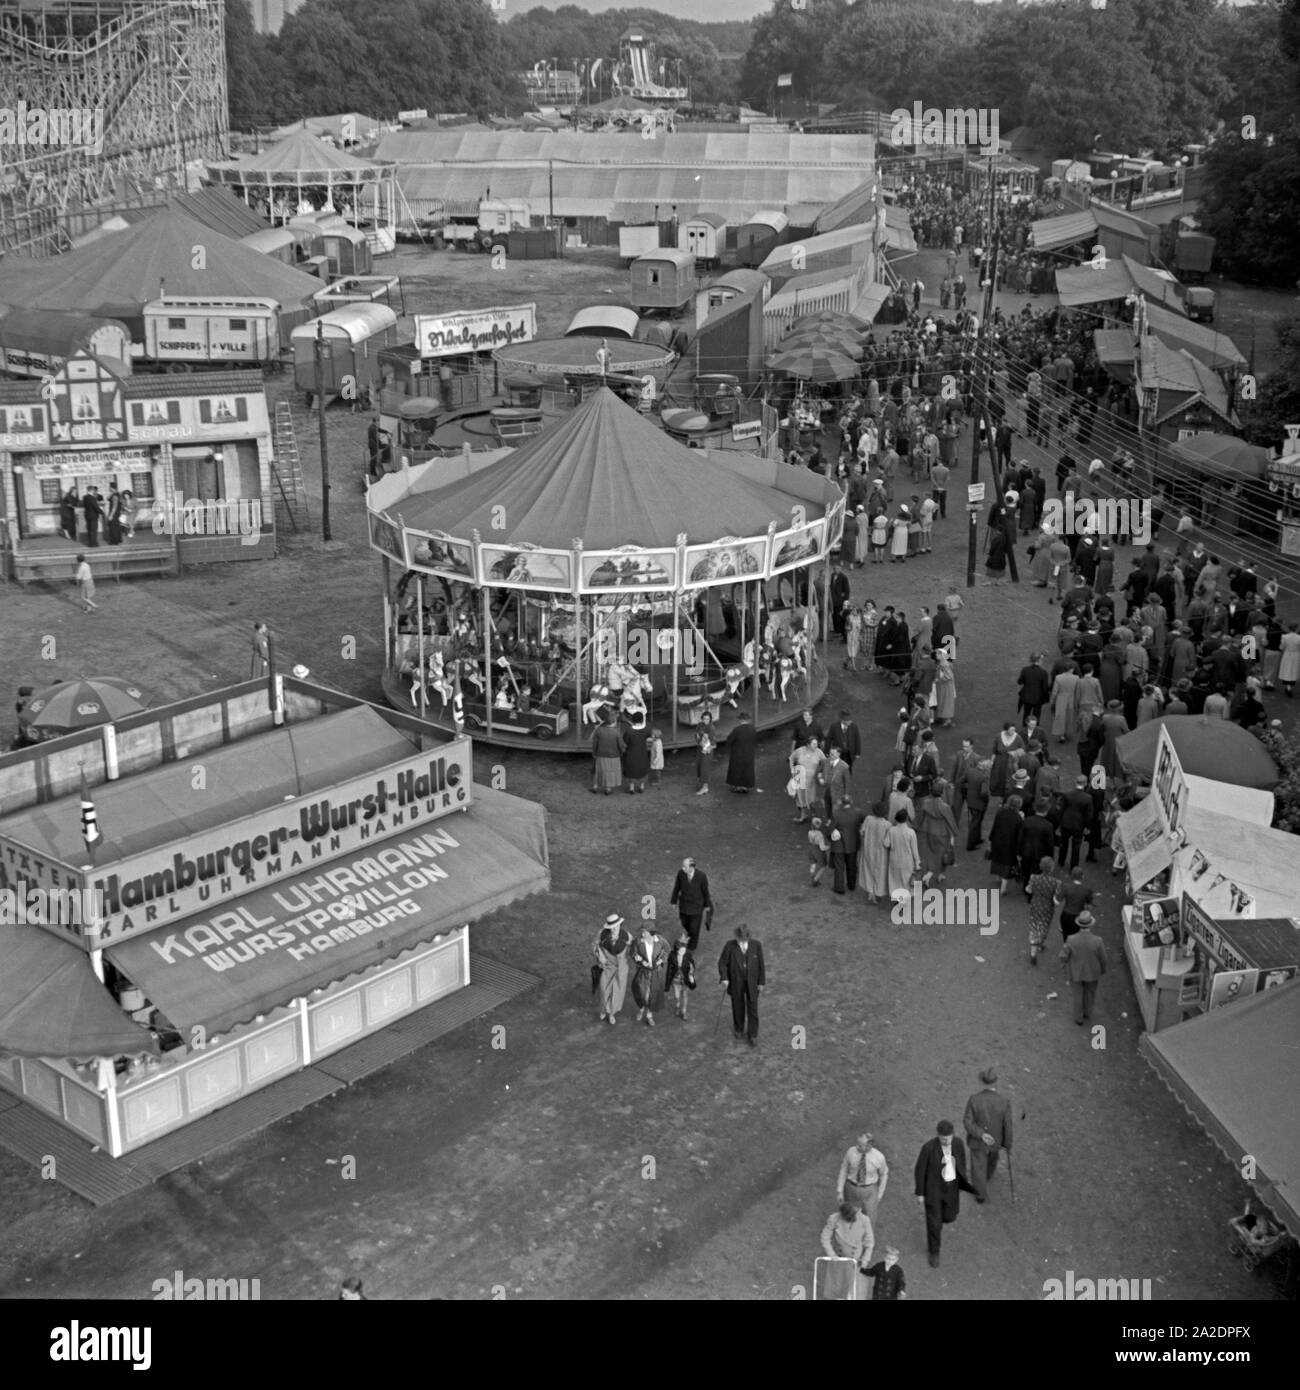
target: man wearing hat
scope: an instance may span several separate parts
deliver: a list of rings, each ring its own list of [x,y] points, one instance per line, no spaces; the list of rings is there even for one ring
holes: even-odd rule
[[[747,1033],[749,1045],[755,1047],[759,1025],[758,1003],[765,984],[765,965],[761,943],[751,939],[748,925],[743,923],[735,929],[735,939],[725,946],[719,960],[720,982],[731,998],[734,1036],[739,1039]]]
[[[1085,909],[1077,918],[1077,931],[1065,941],[1060,957],[1067,965],[1073,997],[1076,1024],[1080,1026],[1091,1019],[1098,983],[1108,966],[1104,944],[1094,931],[1095,921],[1092,913]]]
[[[965,1146],[960,1138],[955,1137],[953,1123],[942,1119],[937,1126],[936,1135],[922,1146],[915,1167],[915,1194],[924,1211],[929,1261],[931,1267],[939,1267],[943,1225],[953,1223],[958,1217],[961,1190],[976,1193],[967,1176]]]
[[[1062,800],[1060,815],[1058,863],[1062,868],[1067,867],[1067,852],[1069,856],[1068,868],[1072,871],[1078,866],[1084,836],[1093,818],[1093,801],[1086,776],[1080,775],[1074,779],[1073,789],[1066,793]]]
[[[874,1227],[879,1203],[884,1194],[888,1179],[888,1167],[883,1154],[874,1147],[872,1134],[864,1129],[857,1137],[856,1143],[847,1150],[842,1161],[837,1181],[837,1196],[839,1201],[854,1204],[865,1213]]]
[[[1029,664],[1021,669],[1017,679],[1019,689],[1018,712],[1023,711],[1026,717],[1039,718],[1044,704],[1049,696],[1051,683],[1049,673],[1042,664],[1043,658],[1041,651],[1030,654]]]
[[[970,1154],[970,1174],[977,1201],[982,1204],[987,1200],[987,1184],[996,1170],[1000,1148],[1009,1151],[1012,1145],[1012,1115],[1009,1101],[995,1090],[998,1077],[995,1068],[989,1066],[978,1074],[984,1088],[969,1098],[965,1109],[963,1122]]]

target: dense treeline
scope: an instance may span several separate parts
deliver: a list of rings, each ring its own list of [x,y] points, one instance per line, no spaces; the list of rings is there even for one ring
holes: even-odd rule
[[[527,11],[500,25],[486,0],[308,0],[274,38],[254,34],[247,0],[226,0],[229,96],[233,129],[278,125],[306,115],[352,110],[390,120],[400,108],[516,115],[528,105],[517,75],[540,61],[558,60],[561,67],[617,54],[619,35],[633,23],[645,27],[672,73],[678,59],[698,103],[770,106],[780,74],[790,73],[794,98],[850,106],[995,107],[1003,135],[1021,124],[1034,129],[1040,151],[1058,157],[1101,148],[1166,156],[1185,143],[1215,139],[1204,214],[1226,270],[1241,277],[1290,285],[1300,271],[1300,0],[1266,0],[1241,8],[1206,0],[1110,0],[1099,10],[1091,0],[1053,0],[1031,5],[978,5],[958,0],[775,0],[769,13],[752,23],[698,23],[639,8],[589,13],[573,5]]]

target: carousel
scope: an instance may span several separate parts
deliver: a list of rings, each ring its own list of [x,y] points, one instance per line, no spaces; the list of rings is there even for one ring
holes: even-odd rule
[[[370,542],[383,558],[386,697],[443,731],[512,746],[542,740],[548,749],[589,752],[593,727],[607,720],[662,731],[665,748],[694,745],[698,725],[707,718],[723,740],[743,708],[760,730],[785,723],[824,695],[830,556],[840,539],[844,501],[839,489],[822,475],[750,454],[706,454],[680,445],[605,387],[502,459],[463,459],[461,475],[449,481],[446,461],[406,467],[373,483],[366,494]]]

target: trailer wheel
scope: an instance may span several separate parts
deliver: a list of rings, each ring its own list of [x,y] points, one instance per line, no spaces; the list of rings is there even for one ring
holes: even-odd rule
[[[535,737],[541,740],[549,740],[553,735],[554,731],[548,724],[539,724],[533,731]]]

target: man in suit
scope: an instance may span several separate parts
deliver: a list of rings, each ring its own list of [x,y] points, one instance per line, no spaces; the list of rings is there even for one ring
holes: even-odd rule
[[[1021,884],[1026,888],[1031,877],[1039,872],[1042,860],[1051,858],[1056,839],[1056,831],[1047,814],[1050,807],[1045,802],[1035,802],[1031,813],[1025,817],[1019,828],[1017,848],[1021,871]]]
[[[99,543],[99,528],[103,510],[95,488],[88,487],[83,497],[82,502],[87,533],[86,543],[88,547],[97,547]]]
[[[1023,711],[1026,717],[1032,716],[1037,719],[1050,694],[1050,680],[1049,673],[1042,664],[1042,653],[1034,653],[1030,659],[1030,663],[1021,669],[1017,682],[1019,689],[1018,711]]]
[[[738,1039],[747,1034],[750,1047],[755,1047],[759,1025],[759,998],[765,985],[765,964],[761,943],[751,938],[748,926],[742,923],[735,929],[735,939],[727,943],[719,959],[719,981],[731,998],[734,1037]]]
[[[840,710],[838,722],[830,726],[827,732],[827,737],[831,746],[838,746],[843,757],[851,773],[855,760],[860,756],[862,745],[860,732],[857,726],[851,719],[848,711]]]
[[[1067,851],[1069,856],[1068,869],[1073,871],[1078,865],[1084,835],[1091,823],[1093,814],[1093,799],[1088,787],[1088,779],[1084,776],[1076,776],[1074,788],[1063,797],[1060,818],[1058,861],[1060,867],[1067,867]]]
[[[1095,920],[1091,912],[1084,910],[1077,918],[1078,929],[1064,944],[1060,958],[1067,963],[1073,997],[1076,1023],[1080,1026],[1090,1020],[1099,981],[1108,968],[1104,944],[1093,930]]]
[[[983,842],[983,826],[990,799],[989,777],[992,766],[992,759],[981,759],[965,773],[965,802],[970,815],[966,848],[969,852],[977,849]]]
[[[909,762],[908,773],[913,785],[913,795],[916,800],[929,795],[936,779],[940,777],[940,761],[932,730],[924,729],[920,735]]]
[[[997,1071],[989,1066],[978,1075],[984,1088],[969,1098],[965,1109],[963,1122],[969,1148],[971,1180],[975,1189],[977,1202],[983,1204],[987,1199],[987,1184],[996,1170],[999,1151],[1004,1148],[1009,1154],[1012,1144],[1012,1115],[1009,1101],[996,1091]]]
[[[806,746],[809,738],[816,737],[822,750],[826,749],[825,732],[815,718],[810,709],[804,709],[792,727],[792,751]]]
[[[692,856],[683,860],[675,879],[669,904],[677,906],[682,927],[688,939],[689,949],[693,952],[697,951],[700,928],[706,912],[711,914],[713,907],[707,875],[698,869]]]
[[[840,832],[845,861],[847,891],[851,892],[857,888],[858,860],[861,843],[861,828],[866,814],[856,808],[850,795],[843,795],[832,814],[833,827]]]
[[[845,637],[846,619],[846,609],[851,599],[851,587],[849,579],[844,570],[842,562],[837,560],[834,565],[829,587],[831,616],[834,632],[842,641]]]
[[[849,765],[843,759],[841,750],[832,740],[827,759],[821,770],[825,785],[825,810],[827,819],[831,819],[835,807],[846,797],[851,796],[851,777]]]
[[[915,1167],[915,1194],[924,1211],[930,1267],[939,1267],[942,1231],[943,1225],[954,1223],[959,1213],[960,1191],[976,1192],[967,1177],[965,1148],[962,1140],[954,1136],[954,1127],[951,1121],[943,1120],[938,1123],[936,1135],[922,1146]]]
[[[970,739],[966,738],[961,741],[961,747],[952,763],[948,780],[952,788],[951,806],[955,820],[959,825],[966,797],[965,776],[971,769],[978,766],[979,758]]]

